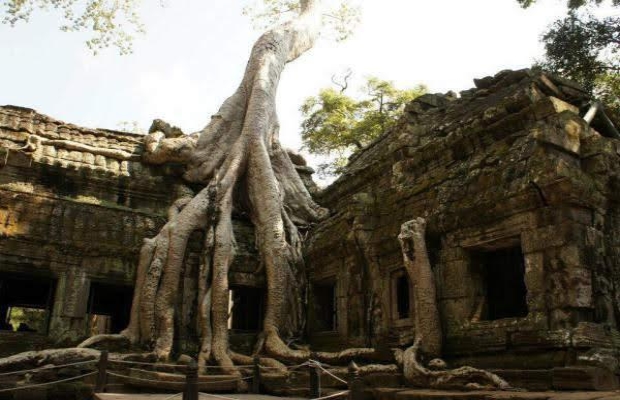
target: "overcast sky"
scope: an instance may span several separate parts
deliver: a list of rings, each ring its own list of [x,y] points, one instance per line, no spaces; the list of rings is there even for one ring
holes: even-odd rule
[[[84,45],[85,35],[58,32],[59,16],[52,13],[35,13],[30,23],[11,28],[0,23],[0,103],[24,106],[62,120],[90,127],[117,128],[120,121],[136,121],[145,130],[154,118],[162,118],[189,133],[202,128],[221,103],[238,85],[252,44],[259,34],[241,13],[245,0],[169,0],[163,9],[156,0],[145,0],[142,10],[147,32],[136,41],[133,55],[121,56],[113,48],[94,56]],[[351,39],[342,43],[322,39],[313,50],[288,66],[284,73],[278,96],[278,110],[281,121],[281,139],[285,146],[299,149],[299,107],[305,97],[316,94],[319,88],[329,85],[331,76],[350,67],[358,81],[369,75],[391,80],[402,88],[424,83],[434,92],[457,91],[471,87],[473,78],[486,76],[503,70],[528,67],[543,52],[539,40],[541,33],[551,22],[565,13],[565,0],[545,0],[528,10],[521,10],[514,0],[363,0],[362,22]]]

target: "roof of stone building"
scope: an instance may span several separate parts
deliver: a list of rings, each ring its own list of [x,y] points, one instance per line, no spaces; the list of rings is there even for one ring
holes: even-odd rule
[[[104,129],[87,128],[55,119],[29,108],[10,105],[0,106],[0,153],[19,153],[36,163],[59,166],[60,168],[85,169],[92,172],[124,176],[135,175],[142,169],[140,163],[143,150],[144,135],[140,134]]]
[[[446,94],[426,94],[412,101],[406,108],[401,123],[422,125],[429,124],[426,134],[428,140],[420,140],[417,146],[421,147],[436,138],[445,137],[468,129],[478,121],[487,126],[496,122],[518,108],[521,104],[509,104],[510,93],[535,85],[542,95],[552,96],[579,107],[591,97],[578,84],[554,75],[528,69],[514,71],[505,69],[496,75],[474,80],[476,87],[461,92],[459,97],[451,91]],[[383,135],[364,149],[353,156],[349,168],[358,169],[381,152],[386,143],[404,139],[393,136],[396,128]]]
[[[374,165],[386,163],[393,164],[406,157],[403,152],[407,154],[418,153],[417,158],[422,158],[421,162],[432,162],[424,159],[424,153],[433,158],[440,152],[437,148],[449,142],[476,135],[483,131],[508,129],[519,130],[531,117],[527,115],[526,108],[543,99],[557,99],[567,106],[572,106],[576,112],[589,104],[590,97],[586,91],[575,83],[560,77],[537,70],[524,69],[515,71],[509,70],[501,71],[497,75],[474,80],[476,87],[462,92],[458,95],[452,92],[445,94],[426,94],[416,99],[407,105],[402,116],[396,125],[363,149],[352,155],[343,175],[322,192],[323,201],[330,202],[344,191],[348,191],[363,176],[368,179],[369,170],[373,169]]]
[[[143,139],[143,135],[135,133],[118,131],[106,129],[92,129],[61,121],[40,113],[33,109],[10,105],[0,106],[0,145],[11,148],[20,144],[25,145],[30,135],[35,135],[45,140],[52,141],[64,140],[98,148],[103,148],[125,152],[126,157],[139,156]],[[124,153],[118,153],[120,158]]]
[[[48,116],[30,108],[13,105],[4,105],[0,107],[0,126],[6,128],[16,128],[17,124],[30,123],[34,125],[49,124],[85,133],[90,133],[98,135],[128,137],[143,137],[143,134],[131,132],[114,130],[105,128],[88,128],[65,122]]]

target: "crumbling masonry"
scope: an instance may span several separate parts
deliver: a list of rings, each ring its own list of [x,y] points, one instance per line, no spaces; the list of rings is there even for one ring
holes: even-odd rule
[[[307,336],[299,341],[308,341],[313,349],[326,350],[371,346],[381,349],[409,346],[414,338],[415,305],[398,238],[402,224],[421,216],[427,220],[426,245],[437,288],[444,358],[450,365],[470,365],[495,370],[513,385],[539,389],[598,389],[618,386],[620,299],[620,211],[619,203],[620,141],[606,137],[605,125],[588,126],[582,117],[589,97],[573,83],[535,71],[507,71],[476,81],[476,88],[456,95],[426,95],[410,103],[396,127],[353,157],[343,176],[316,196],[320,204],[331,209],[331,216],[308,232],[305,255],[309,283]],[[178,195],[181,167],[173,165],[157,167],[142,164],[143,141],[141,135],[72,126],[21,107],[0,107],[0,303],[0,343],[1,354],[60,343],[72,344],[91,334],[118,331],[126,325],[141,240],[155,235],[166,221],[166,210]],[[235,223],[238,249],[231,275],[231,345],[249,353],[260,324],[265,279],[256,258],[252,225],[238,214]],[[176,323],[175,353],[196,353],[196,280],[202,233],[196,232],[186,256]],[[47,322],[36,332],[10,332],[7,325],[14,307],[43,310]],[[309,186],[311,171],[299,157],[291,157]]]

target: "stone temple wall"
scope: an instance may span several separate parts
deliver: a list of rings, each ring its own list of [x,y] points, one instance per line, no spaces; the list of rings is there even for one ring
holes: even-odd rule
[[[508,71],[477,81],[477,88],[455,95],[425,95],[410,104],[396,127],[353,157],[344,175],[323,192],[318,201],[332,210],[332,216],[313,230],[306,251],[311,283],[309,328],[311,343],[318,348],[330,349],[357,346],[393,347],[412,343],[414,310],[411,285],[405,275],[398,235],[401,224],[418,216],[428,219],[427,244],[438,290],[438,299],[444,334],[444,354],[451,363],[505,369],[504,374],[513,381],[525,370],[541,371],[527,383],[537,380],[540,388],[571,387],[565,382],[586,382],[584,388],[598,378],[617,384],[618,362],[620,275],[617,184],[620,171],[619,143],[590,128],[579,115],[587,96],[571,82],[533,71]],[[607,368],[603,379],[587,372],[590,365]]]
[[[353,157],[343,176],[316,196],[321,204],[331,208],[331,217],[312,228],[305,247],[309,281],[308,338],[314,350],[337,350],[353,346],[372,346],[382,349],[409,345],[413,338],[414,304],[397,237],[402,223],[420,216],[428,219],[427,246],[436,281],[444,339],[444,356],[449,362],[497,369],[516,386],[525,381],[530,388],[584,389],[617,384],[620,335],[620,212],[618,191],[620,180],[620,144],[595,119],[591,128],[581,119],[589,97],[572,83],[537,71],[507,71],[476,81],[476,88],[457,95],[425,95],[409,104],[395,127]],[[141,242],[159,231],[179,187],[181,166],[154,167],[141,164],[142,137],[136,134],[84,128],[58,121],[27,108],[0,106],[0,355],[60,343],[71,344],[90,334],[95,327],[115,331],[128,311]],[[262,318],[264,277],[259,268],[251,223],[236,215],[234,225],[238,248],[230,276],[233,302],[231,345],[248,353]],[[202,239],[197,232],[190,242],[182,275],[176,325],[176,353],[196,352],[195,313],[196,279]],[[12,307],[37,308],[46,313],[46,325],[37,332],[8,332],[5,317]],[[291,157],[303,179],[312,190],[311,169],[298,157]],[[94,316],[114,314],[113,320],[93,321]]]
[[[176,185],[180,182],[178,169],[174,166],[154,167],[140,163],[143,137],[136,134],[97,129],[87,129],[58,121],[25,108],[6,106],[0,108],[0,238],[0,304],[46,306],[49,322],[39,341],[32,335],[25,341],[19,338],[24,335],[0,330],[0,348],[12,353],[35,346],[49,346],[50,342],[73,343],[89,335],[90,317],[93,312],[118,314],[116,324],[122,323],[129,310],[139,252],[143,239],[154,236],[165,222],[167,210],[175,198]],[[185,295],[178,306],[179,352],[191,345],[196,332],[191,322],[195,307],[195,279],[202,240],[197,233],[191,242],[186,259],[182,282]],[[239,244],[231,275],[232,285],[262,287],[265,277],[253,274],[257,267],[253,230],[249,222],[236,218],[234,226]],[[25,296],[18,292],[50,290],[48,294]],[[115,310],[106,310],[104,303],[118,298]],[[0,310],[4,319],[6,307]]]

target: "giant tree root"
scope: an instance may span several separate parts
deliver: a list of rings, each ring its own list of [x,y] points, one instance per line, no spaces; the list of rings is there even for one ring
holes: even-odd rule
[[[421,339],[416,339],[415,344],[403,352],[398,352],[396,356],[397,360],[402,366],[405,379],[412,386],[436,389],[453,390],[471,390],[475,389],[496,390],[507,390],[512,387],[504,380],[495,374],[488,371],[467,366],[454,369],[446,369],[446,363],[439,359],[434,359],[429,362],[429,366],[434,369],[427,368],[420,364],[417,357]]]
[[[268,357],[259,357],[259,365],[262,371],[267,371],[273,373],[287,373],[287,366],[275,359]],[[244,366],[253,366],[254,362],[254,358],[246,355],[234,352],[230,352],[230,356],[232,361],[237,365]]]
[[[99,348],[108,349],[112,346],[113,347],[118,347],[129,348],[130,344],[129,338],[125,335],[117,334],[99,334],[91,337],[85,340],[76,346],[78,348]]]
[[[487,371],[470,367],[464,367],[448,370],[444,361],[437,358],[432,360],[429,364],[430,369],[423,366],[417,361],[417,356],[423,337],[428,339],[421,349],[424,354],[432,356],[437,356],[441,354],[442,344],[442,332],[436,296],[436,287],[427,249],[425,236],[427,223],[425,218],[416,218],[402,224],[399,239],[406,269],[414,288],[415,330],[415,338],[413,346],[404,351],[398,351],[396,355],[397,362],[402,365],[405,378],[409,384],[416,386],[444,389],[506,389],[510,388],[509,384],[498,376]]]
[[[184,179],[199,189],[197,193],[183,194],[170,208],[168,222],[154,238],[145,240],[140,254],[129,326],[121,333],[134,343],[150,346],[162,362],[170,357],[174,336],[174,316],[180,276],[189,236],[197,229],[205,233],[205,240],[198,280],[198,330],[201,340],[198,365],[217,364],[227,373],[237,373],[228,347],[228,277],[235,251],[235,240],[232,224],[232,209],[241,210],[249,216],[255,228],[256,243],[267,282],[267,303],[263,323],[264,353],[277,359],[297,362],[308,359],[309,352],[290,349],[280,338],[297,335],[304,330],[305,279],[298,226],[313,223],[326,216],[327,211],[314,202],[286,152],[281,147],[278,140],[279,125],[275,109],[276,90],[285,65],[312,47],[320,24],[319,0],[300,0],[298,18],[268,30],[255,43],[241,83],[236,92],[225,101],[206,127],[195,134],[184,136],[174,132],[161,123],[155,125],[145,140],[144,160],[151,164],[178,163],[185,165]]]
[[[375,374],[397,374],[401,372],[401,368],[395,364],[368,364],[370,365],[358,366],[357,371],[360,376],[363,376]],[[332,367],[328,368],[329,372],[340,377],[346,377],[349,373],[349,367],[344,367]]]
[[[394,357],[392,353],[386,354],[373,348],[350,348],[337,352],[320,352],[312,353],[314,359],[323,363],[339,365],[345,365],[352,361],[387,362],[394,362]]]
[[[58,366],[92,361],[93,369],[100,357],[101,351],[96,349],[73,347],[74,348],[51,349],[24,352],[0,359],[0,373],[26,370],[39,368],[45,366]],[[153,363],[157,360],[153,353],[110,353],[107,360],[114,361],[148,363]]]
[[[426,227],[427,223],[425,218],[416,218],[402,224],[398,238],[400,242],[405,268],[413,287],[414,307],[414,333],[415,341],[425,338],[422,350],[424,354],[434,357],[439,357],[442,353],[442,341],[443,333],[441,327],[439,310],[437,302],[436,287],[433,270],[431,266],[426,243]]]
[[[140,253],[129,325],[119,336],[103,336],[90,339],[81,346],[94,346],[101,342],[124,341],[150,348],[162,362],[169,360],[174,340],[174,321],[181,272],[189,238],[194,231],[202,231],[205,237],[198,277],[198,297],[197,330],[200,336],[199,366],[217,364],[227,374],[239,374],[229,348],[227,322],[229,315],[229,270],[235,254],[235,239],[232,224],[233,209],[244,212],[252,221],[260,260],[266,279],[266,305],[261,338],[256,352],[280,361],[300,364],[311,358],[311,351],[292,349],[281,338],[299,336],[305,329],[306,278],[303,265],[302,240],[298,227],[306,227],[326,217],[329,212],[314,202],[287,153],[279,144],[279,124],[275,106],[277,87],[286,64],[296,59],[313,46],[321,25],[321,0],[299,0],[296,18],[268,30],[255,42],[240,87],[226,100],[204,129],[191,135],[185,135],[161,121],[154,123],[145,139],[144,162],[152,164],[178,163],[185,167],[183,179],[197,189],[196,193],[183,189],[168,211],[168,220],[156,236],[145,240]],[[335,354],[317,353],[317,359],[331,363],[341,360],[345,363],[357,355],[371,357],[373,350],[358,349]]]
[[[470,390],[474,389],[499,390],[511,389],[510,385],[500,377],[487,371],[467,366],[454,369],[445,369],[445,363],[438,359],[431,360],[429,369],[421,365],[417,359],[420,343],[419,339],[406,351],[396,350],[394,354],[397,364],[372,364],[359,367],[358,371],[361,376],[382,373],[396,374],[402,371],[406,381],[410,386],[449,390]],[[89,361],[93,361],[92,369],[100,356],[100,351],[82,347],[31,351],[0,359],[0,373],[33,369],[49,365],[64,365]],[[239,378],[238,391],[247,391],[247,384],[243,378],[247,376],[254,361],[252,357],[230,351],[227,355],[231,361],[231,365],[221,368],[224,372]],[[310,353],[315,356],[321,355],[320,359],[327,360],[341,364],[358,356],[372,356],[372,349],[348,349],[338,353]],[[261,372],[267,374],[289,374],[290,370],[278,360],[268,357],[259,357]],[[110,353],[109,360],[128,361],[153,362],[157,360],[156,353],[144,353],[126,354]],[[330,373],[345,379],[348,373],[348,367],[324,366]]]
[[[0,372],[8,372],[38,368],[47,365],[64,365],[93,360],[97,360],[100,355],[100,351],[94,349],[80,348],[69,348],[65,349],[52,349],[36,351],[31,351],[20,353],[4,358],[0,358]]]

